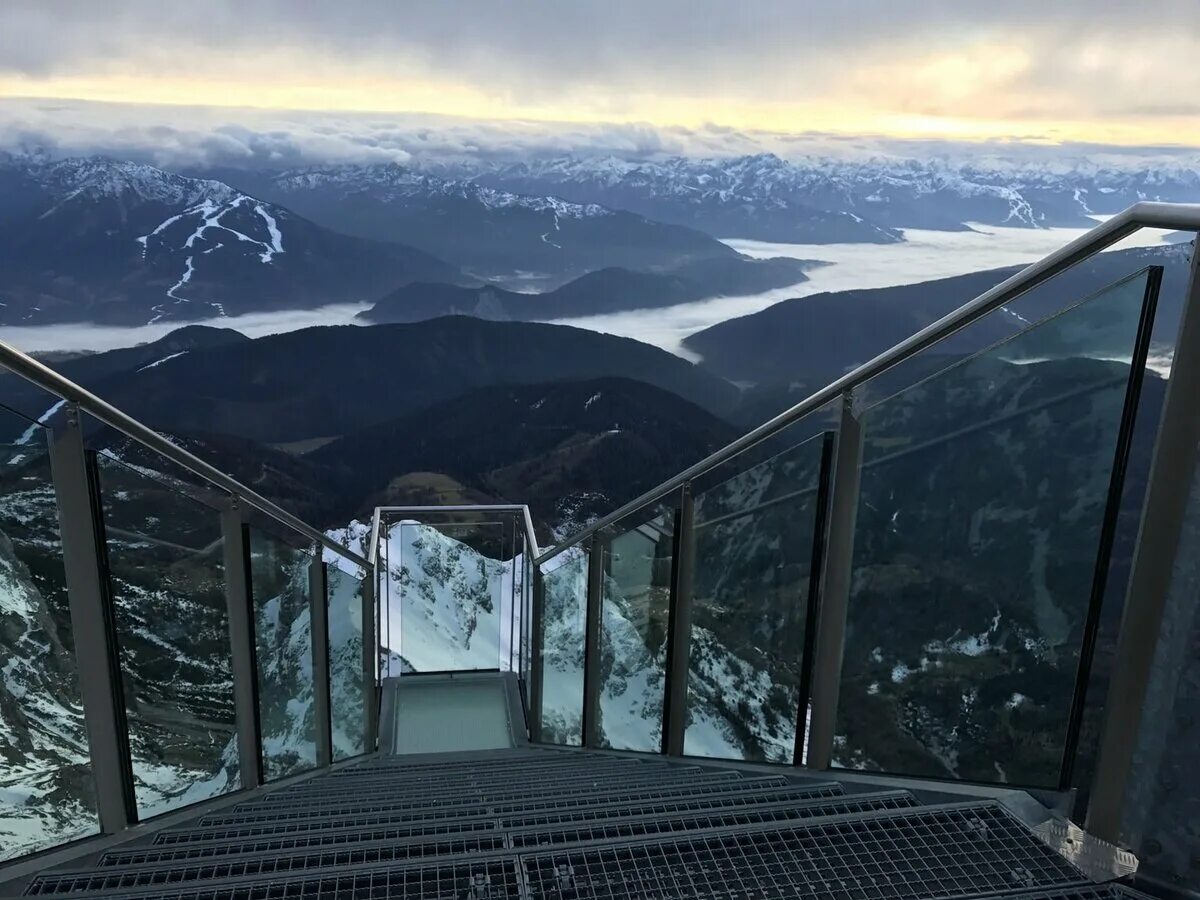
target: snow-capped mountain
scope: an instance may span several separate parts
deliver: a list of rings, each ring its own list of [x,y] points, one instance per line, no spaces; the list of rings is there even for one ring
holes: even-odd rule
[[[1200,165],[1135,169],[1103,166],[1084,160],[1041,166],[994,161],[960,161],[939,157],[916,160],[900,158],[838,159],[816,157],[786,160],[770,153],[733,158],[701,159],[626,160],[614,157],[569,156],[511,163],[477,162],[434,165],[434,170],[503,190],[557,194],[578,203],[598,203],[630,210],[663,221],[687,225],[716,236],[803,243],[898,240],[900,228],[963,229],[969,222],[1024,227],[1091,226],[1094,214],[1114,213],[1140,199],[1194,201],[1200,198]]]
[[[704,259],[737,259],[737,254],[710,236],[676,224],[665,224],[613,205],[564,200],[553,191],[522,192],[490,187],[474,180],[446,177],[393,164],[314,167],[273,173],[220,170],[221,176],[256,196],[272,200],[330,228],[359,237],[404,242],[455,263],[481,278],[508,283],[557,284],[588,271],[609,266],[639,269],[665,269]]]
[[[188,320],[263,310],[300,308],[371,300],[411,280],[459,280],[457,269],[413,248],[353,238],[324,229],[279,206],[260,200],[219,181],[186,177],[144,165],[93,158],[50,161],[0,155],[0,192],[5,198],[0,227],[0,324],[38,324],[82,320],[136,325],[166,319]]]

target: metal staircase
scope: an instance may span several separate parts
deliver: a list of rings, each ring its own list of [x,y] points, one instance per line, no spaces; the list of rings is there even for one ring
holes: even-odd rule
[[[379,755],[305,780],[102,852],[87,861],[37,875],[26,885],[27,896],[230,899],[307,897],[501,900],[505,898],[765,898],[769,897],[890,898],[1109,898],[1142,896],[1124,887],[1096,885],[997,800],[931,804],[907,790],[865,791],[820,778],[577,750],[524,747],[510,750],[415,756]]]

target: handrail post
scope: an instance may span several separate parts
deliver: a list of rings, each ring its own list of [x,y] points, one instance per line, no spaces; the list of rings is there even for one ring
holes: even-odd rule
[[[604,570],[603,540],[600,534],[593,534],[589,547],[586,603],[582,723],[582,742],[585,747],[600,747],[600,673],[601,669],[600,632],[602,625],[602,593]]]
[[[862,435],[860,421],[855,409],[853,392],[843,393],[840,423],[836,440],[835,460],[819,614],[813,667],[811,724],[808,733],[808,750],[805,762],[810,768],[827,769],[831,764],[841,675],[842,659],[852,576],[854,539],[859,497],[862,451]]]
[[[529,670],[529,719],[530,739],[536,741],[541,740],[541,720],[543,689],[543,674],[542,661],[545,593],[544,581],[539,566],[531,560],[532,566],[532,595],[530,623]]]
[[[831,493],[835,435],[827,430],[822,439],[822,449],[815,504],[814,528],[808,584],[808,594],[805,612],[804,643],[800,660],[801,671],[797,694],[796,731],[793,746],[793,765],[804,766],[809,735],[808,713],[812,696],[812,678],[819,617],[822,606],[821,600],[822,580],[827,543],[830,491]]]
[[[65,428],[50,435],[50,461],[58,512],[61,543],[79,686],[101,833],[118,833],[136,822],[136,808],[128,748],[118,649],[103,554],[100,504],[86,458],[79,408],[74,404],[67,405]]]
[[[662,753],[674,756],[683,756],[686,726],[695,559],[695,505],[692,484],[689,480],[682,485],[680,504],[676,521],[666,657],[666,681],[664,703]]]
[[[373,565],[367,569],[361,584],[361,609],[360,613],[361,625],[364,732],[364,747],[366,752],[371,752],[375,749],[378,735],[376,675],[375,669],[377,656],[375,626],[376,566]]]
[[[240,504],[234,497],[221,514],[225,587],[238,753],[242,787],[248,789],[258,787],[263,782],[260,726],[257,699],[257,680],[248,537],[244,526]]]
[[[309,570],[310,600],[310,635],[311,639],[317,766],[331,765],[333,757],[331,715],[328,628],[327,575],[321,548],[318,544]]]
[[[1189,281],[1156,441],[1125,600],[1086,822],[1088,833],[1112,843],[1120,842],[1125,794],[1131,777],[1151,672],[1173,575],[1192,482],[1197,466],[1197,446],[1200,441],[1200,419],[1195,412],[1195,398],[1200,395],[1200,236],[1193,250]]]

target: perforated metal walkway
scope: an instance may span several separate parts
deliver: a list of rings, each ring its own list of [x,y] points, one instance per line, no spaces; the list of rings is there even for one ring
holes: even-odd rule
[[[995,800],[923,806],[907,791],[849,793],[838,783],[650,758],[638,759],[577,751],[526,748],[485,752],[414,756],[380,756],[275,790],[97,854],[84,865],[43,873],[28,883],[26,894],[205,900],[326,897],[449,900],[676,898],[1045,898],[1049,900],[1107,900],[1140,896],[1118,885],[1095,885]]]

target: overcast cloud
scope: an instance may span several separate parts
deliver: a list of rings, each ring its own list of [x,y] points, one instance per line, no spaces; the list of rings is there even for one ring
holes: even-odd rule
[[[81,97],[125,101],[187,98],[204,106],[266,106],[272,111],[116,108],[10,100],[0,105],[0,137],[6,144],[48,142],[64,147],[146,148],[175,159],[405,160],[408,154],[472,153],[482,149],[591,146],[625,155],[678,152],[723,153],[789,146],[785,133],[800,133],[799,146],[846,144],[805,131],[852,132],[909,133],[965,130],[979,122],[979,134],[1059,142],[1095,132],[1128,144],[1167,140],[1200,144],[1200,65],[1200,17],[1196,0],[904,0],[749,0],[336,0],[214,0],[183,4],[165,0],[6,0],[0,7],[0,97]],[[284,113],[282,109],[387,110],[389,115]],[[464,113],[474,119],[437,119],[438,111]],[[549,127],[531,118],[573,122]]]

